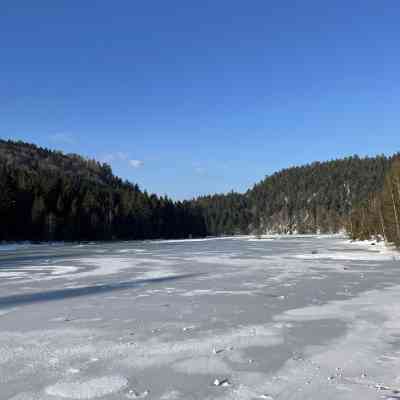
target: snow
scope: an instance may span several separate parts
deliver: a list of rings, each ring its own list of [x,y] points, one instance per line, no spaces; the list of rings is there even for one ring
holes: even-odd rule
[[[160,398],[160,400],[176,400],[181,398],[181,395],[179,391],[173,390],[172,391],[164,393]]]
[[[306,254],[301,254],[293,256],[298,259],[311,260],[329,259],[332,260],[350,260],[357,261],[355,260],[364,261],[375,261],[396,260],[400,259],[400,256],[397,254],[379,253],[377,252],[372,254],[358,251],[353,251],[355,252],[349,253],[332,252],[330,253]]]
[[[197,398],[206,400],[241,399],[318,400],[322,398],[339,400],[395,398],[400,385],[400,275],[398,254],[380,244],[352,243],[342,236],[302,235],[287,237],[283,235],[265,240],[254,240],[250,237],[178,241],[179,246],[168,246],[163,242],[92,244],[83,248],[65,244],[59,256],[56,246],[42,246],[39,257],[25,249],[23,262],[17,257],[0,259],[0,398],[18,400],[99,399],[110,400],[142,398],[167,400]],[[31,295],[50,292],[48,299],[29,301]]]
[[[376,392],[370,389],[386,387],[389,394],[391,390],[397,390],[400,382],[399,377],[395,372],[400,370],[400,352],[392,350],[391,341],[400,335],[400,324],[398,320],[400,309],[400,286],[395,286],[382,291],[375,290],[366,292],[359,296],[349,300],[332,302],[319,306],[308,307],[290,310],[274,318],[279,321],[303,322],[321,319],[343,319],[348,323],[349,331],[342,337],[327,345],[315,347],[311,346],[304,351],[305,357],[303,362],[288,361],[285,365],[263,389],[267,389],[272,393],[286,398],[290,392],[298,391],[299,386],[303,388],[302,393],[297,395],[297,399],[306,399],[313,395],[317,387],[323,386],[323,381],[328,380],[337,382],[332,386],[325,386],[324,392],[333,397],[338,385],[348,389],[348,394],[344,393],[340,398],[361,398],[361,392],[363,399],[376,399]],[[378,382],[387,382],[385,387]],[[306,388],[303,382],[309,382]],[[389,359],[385,356],[390,353]]]
[[[17,309],[11,309],[1,310],[0,308],[0,317],[8,314],[16,310]]]
[[[248,239],[249,242],[272,241],[277,239],[278,238],[270,237],[262,237],[258,238],[252,238]]]
[[[0,251],[13,251],[17,250],[17,245],[0,245]]]
[[[203,374],[207,375],[212,374],[229,374],[230,370],[229,366],[221,360],[210,355],[210,356],[194,358],[195,359],[190,359],[179,362],[174,365],[174,369],[179,372],[189,374]]]
[[[127,386],[128,382],[126,378],[118,376],[104,376],[106,377],[95,378],[86,381],[78,382],[63,382],[50,386],[45,389],[45,393],[51,396],[55,396],[63,398],[84,400],[102,397],[118,391]]]
[[[158,266],[163,267],[174,263],[168,260],[160,260],[142,257],[138,257],[132,260],[128,258],[113,256],[109,257],[95,257],[64,260],[70,264],[74,265],[55,265],[47,263],[40,265],[9,267],[4,267],[0,268],[0,279],[23,280],[48,280],[62,278],[73,280],[96,276],[104,276],[117,274],[126,269],[135,269],[138,273],[141,266],[146,265],[148,270],[150,265],[154,265],[153,269],[144,271],[137,279],[151,279],[163,277],[173,274],[173,269],[158,268]]]
[[[21,243],[11,243],[13,244],[0,243],[0,251],[9,251],[13,252],[21,249],[25,249],[33,245],[27,242],[23,242]]]
[[[225,240],[229,238],[230,237],[219,237],[221,238],[216,237],[212,237],[210,238],[206,238],[186,239],[180,239],[160,240],[154,240],[148,241],[149,243],[158,244],[171,244],[175,243],[179,244],[192,243],[199,243],[203,242],[212,241],[220,239],[224,239]]]
[[[24,278],[26,279],[41,280],[52,279],[52,277],[62,275],[69,275],[74,273],[78,271],[78,267],[73,266],[51,265],[35,265],[27,267],[20,267],[15,270],[4,268],[0,270],[0,278],[16,278],[20,279]]]

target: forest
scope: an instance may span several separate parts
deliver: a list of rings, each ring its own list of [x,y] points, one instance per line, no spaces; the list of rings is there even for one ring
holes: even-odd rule
[[[137,185],[125,182],[113,175],[110,166],[75,155],[65,155],[60,152],[44,149],[31,144],[9,141],[0,141],[0,241],[30,240],[34,241],[57,240],[93,240],[178,238],[204,236],[206,232],[201,209],[189,202],[174,202],[166,197],[160,197],[141,190]]]
[[[393,161],[389,170],[385,175],[382,189],[372,193],[359,203],[353,207],[346,229],[352,238],[362,240],[374,238],[375,239],[381,239],[400,247],[400,156]]]
[[[353,157],[287,168],[269,176],[244,193],[215,194],[184,201],[174,201],[168,198],[147,193],[136,184],[124,181],[114,175],[109,165],[79,156],[42,148],[29,143],[0,140],[0,241],[96,240],[178,238],[247,234],[280,233],[332,233],[347,230],[352,238],[359,239],[378,237],[400,245],[400,156]]]
[[[244,194],[230,193],[226,195],[218,195],[202,197],[194,200],[194,204],[199,205],[203,213],[208,234],[215,235],[242,233],[280,233],[284,234],[297,233],[334,233],[344,230],[354,206],[359,204],[373,194],[382,190],[384,179],[395,157],[380,156],[363,158],[353,156],[348,158],[324,162],[317,162],[304,166],[288,168],[267,177]]]

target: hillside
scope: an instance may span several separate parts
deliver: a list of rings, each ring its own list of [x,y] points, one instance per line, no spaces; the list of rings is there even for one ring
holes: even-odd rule
[[[62,175],[65,177],[90,181],[97,184],[109,185],[114,183],[116,179],[112,174],[111,168],[107,164],[103,164],[91,159],[87,159],[76,154],[70,154],[66,155],[61,152],[42,148],[32,144],[21,142],[6,141],[0,140],[0,162],[7,167],[11,169],[32,173],[48,173],[52,175]]]
[[[384,178],[381,190],[371,194],[360,202],[352,209],[347,226],[347,230],[350,236],[354,239],[359,239],[363,240],[368,239],[383,239],[387,242],[400,247],[400,158],[396,158],[392,163],[390,168]]]
[[[177,238],[192,236],[203,236],[206,232],[200,212],[187,202],[174,202],[167,198],[150,195],[135,185],[121,180],[113,175],[110,166],[75,155],[65,155],[60,152],[52,151],[26,143],[0,140],[0,240],[87,240],[120,239]]]
[[[317,162],[304,166],[288,168],[267,177],[244,194],[231,193],[226,195],[207,196],[196,199],[194,203],[201,206],[208,232],[214,235],[252,232],[257,233],[294,233],[337,232],[345,227],[353,207],[366,199],[372,194],[382,190],[385,175],[389,169],[394,157],[379,156],[363,158],[354,156],[348,158],[325,162]]]
[[[317,162],[309,165],[287,169],[268,177],[257,185],[248,193],[250,206],[254,210],[255,226],[267,231],[290,232],[294,231],[303,232],[336,232],[343,228],[353,206],[366,198],[371,194],[381,190],[383,186],[384,177],[391,164],[393,159],[382,156],[370,158],[361,158],[354,156],[348,158],[326,162]]]
[[[65,154],[26,143],[0,140],[0,240],[93,240],[116,239],[182,238],[195,236],[258,233],[294,233],[337,232],[345,228],[354,221],[354,227],[361,226],[355,215],[367,214],[362,207],[384,189],[385,178],[393,163],[399,156],[388,157],[382,156],[362,158],[356,156],[325,162],[317,162],[303,166],[288,168],[267,177],[243,194],[233,192],[226,194],[203,196],[190,201],[178,202],[143,191],[137,185],[123,181],[114,175],[109,165],[87,159],[75,154]],[[364,231],[363,236],[367,236],[365,225],[356,232]]]

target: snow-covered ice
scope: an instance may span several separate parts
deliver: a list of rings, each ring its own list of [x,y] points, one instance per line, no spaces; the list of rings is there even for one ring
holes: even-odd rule
[[[400,259],[398,253],[375,242],[351,243],[342,236],[304,235],[294,236],[272,235],[259,238],[245,237],[191,240],[45,245],[3,245],[0,257],[0,398],[13,400],[116,399],[241,399],[314,400],[321,399],[396,399],[400,390]]]
[[[45,389],[45,393],[51,396],[61,397],[61,398],[85,400],[94,398],[103,397],[112,393],[119,391],[127,385],[127,379],[119,376],[104,376],[106,377],[95,378],[88,380],[76,382],[62,382],[49,386]]]

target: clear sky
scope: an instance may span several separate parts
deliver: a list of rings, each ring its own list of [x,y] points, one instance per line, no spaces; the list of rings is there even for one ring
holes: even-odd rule
[[[68,152],[75,152],[109,162],[115,173],[151,191],[181,199],[200,194],[235,190],[244,191],[266,175],[284,167],[354,154],[394,153],[400,150],[400,2],[396,0],[336,0],[332,1],[306,0],[237,1],[233,0],[125,1],[2,0],[0,12],[0,137],[24,140]]]

